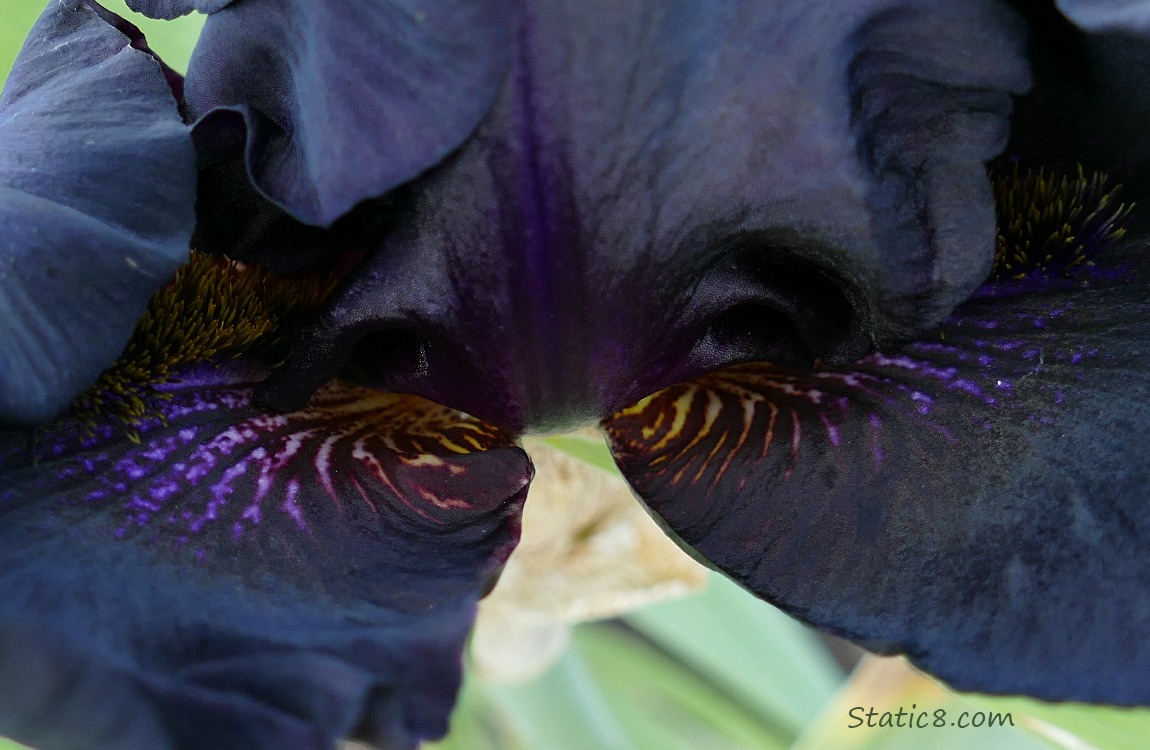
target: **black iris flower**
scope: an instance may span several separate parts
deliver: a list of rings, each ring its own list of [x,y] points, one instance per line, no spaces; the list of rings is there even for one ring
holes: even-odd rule
[[[209,14],[185,79],[164,66],[135,27],[89,0],[52,0],[29,36],[0,98],[0,733],[45,750],[324,750],[346,736],[380,748],[409,748],[445,733],[477,604],[515,547],[534,469],[519,438],[597,426],[640,503],[692,554],[792,616],[881,653],[899,653],[958,689],[1120,705],[1150,705],[1150,259],[1140,207],[1150,186],[1150,3],[1128,0],[136,0],[128,5],[156,18]]]

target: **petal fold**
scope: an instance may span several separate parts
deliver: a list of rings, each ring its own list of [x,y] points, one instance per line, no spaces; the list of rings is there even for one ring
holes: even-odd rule
[[[1142,434],[1150,414],[1150,259],[1144,237],[1060,267],[1047,266],[989,283],[951,316],[933,338],[866,357],[851,366],[795,373],[765,363],[736,366],[661,392],[606,421],[616,460],[635,489],[678,537],[743,585],[801,618],[881,651],[899,651],[959,689],[1120,704],[1150,704],[1150,566],[1149,463]]]
[[[33,28],[0,98],[0,274],[7,280],[0,294],[0,423],[39,423],[54,417],[119,354],[152,294],[186,258],[194,221],[195,159],[191,142],[160,64],[83,2],[53,2]]]
[[[0,558],[0,663],[34,653],[36,690],[0,707],[0,730],[43,750],[80,747],[121,750],[267,748],[329,749],[344,736],[390,748],[407,748],[444,733],[460,678],[462,648],[480,598],[519,538],[519,513],[532,471],[527,457],[505,434],[470,417],[414,397],[382,394],[333,383],[299,413],[267,414],[251,404],[252,384],[243,378],[226,384],[212,367],[168,388],[159,420],[140,425],[137,444],[111,429],[64,420],[36,433],[0,433]],[[0,696],[19,689],[28,676],[9,668],[0,672]],[[90,733],[112,715],[122,718],[106,735]]]
[[[250,178],[268,198],[305,223],[328,225],[364,199],[377,197],[430,167],[463,142],[490,107],[507,67],[512,10],[508,0],[455,0],[427,5],[404,0],[356,0],[349,2],[302,0],[246,0],[216,11],[207,21],[189,67],[186,92],[193,115],[207,118],[198,127],[213,129],[212,118],[242,116],[247,132],[245,159]]]

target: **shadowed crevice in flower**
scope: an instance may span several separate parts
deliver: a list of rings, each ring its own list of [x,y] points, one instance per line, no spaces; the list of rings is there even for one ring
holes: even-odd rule
[[[328,227],[317,227],[305,224],[266,199],[248,179],[241,155],[244,143],[243,118],[234,113],[230,118],[221,114],[213,117],[210,123],[202,123],[194,133],[201,159],[197,189],[197,227],[191,244],[202,252],[260,265],[276,273],[287,275],[350,268],[353,264],[348,261],[361,258],[389,232],[401,206],[402,187],[382,197],[363,201]]]
[[[202,119],[197,128],[219,128],[214,119],[241,120],[246,139],[243,158],[252,181],[267,198],[304,223],[327,226],[361,201],[378,196],[425,171],[462,143],[489,109],[506,70],[513,11],[509,0],[457,0],[428,4],[399,0],[354,0],[350,2],[318,2],[314,0],[246,0],[217,10],[206,22],[188,69],[186,92],[191,114]]]
[[[14,624],[13,642],[0,641],[4,654],[36,633],[55,647],[37,673],[60,692],[45,690],[38,704],[25,700],[0,706],[0,731],[45,750],[75,746],[52,737],[83,738],[93,747],[121,749],[331,748],[337,738],[353,735],[385,747],[407,747],[444,733],[460,676],[460,655],[476,604],[518,538],[520,508],[531,473],[529,461],[504,433],[463,415],[413,397],[372,393],[337,383],[326,388],[302,411],[286,415],[265,413],[251,405],[252,381],[225,382],[235,365],[188,376],[161,404],[164,425],[151,418],[140,426],[137,445],[109,426],[88,437],[83,425],[67,419],[35,433],[0,433],[1,622]],[[87,722],[110,712],[131,716],[104,745],[88,734]],[[63,679],[76,672],[101,675],[106,690]]]
[[[0,423],[43,423],[59,413],[119,354],[151,295],[186,257],[194,219],[195,161],[191,141],[159,63],[101,17],[84,2],[53,2],[32,30],[0,98],[0,273],[6,280],[0,295]]]
[[[1143,595],[1150,582],[1144,554],[1150,531],[1143,508],[1150,479],[1139,438],[1149,414],[1150,341],[1145,321],[1150,311],[1146,242],[1101,232],[1081,263],[1047,263],[1046,272],[1022,274],[1004,268],[947,320],[933,338],[866,356],[849,367],[820,367],[804,375],[765,363],[741,365],[665,390],[606,421],[616,460],[635,489],[678,537],[742,584],[801,618],[882,651],[899,651],[960,689],[1123,704],[1150,703],[1149,604]],[[1122,211],[1112,200],[1106,214]]]
[[[267,384],[267,403],[290,409],[347,365],[345,375],[374,388],[415,392],[514,430],[555,431],[586,425],[662,387],[722,366],[787,349],[793,358],[853,360],[879,339],[899,338],[939,321],[987,275],[993,258],[993,209],[984,163],[1005,145],[1010,96],[1028,84],[1019,17],[993,2],[896,4],[875,0],[856,4],[793,2],[759,5],[681,2],[525,3],[517,28],[511,69],[494,108],[468,141],[446,161],[406,187],[404,212],[342,292],[297,341],[297,355]],[[744,334],[750,320],[771,329],[754,343]]]
[[[1060,13],[1055,3],[1018,0],[1015,4],[1025,13],[1031,29],[1028,46],[1035,83],[1032,93],[1016,102],[1011,139],[1006,152],[1026,163],[1056,165],[1068,170],[1080,162],[1089,171],[1101,170],[1115,175],[1133,195],[1141,196],[1150,190],[1150,143],[1146,138],[1144,124],[1150,117],[1150,28],[1139,24],[1126,11],[1150,19],[1150,4],[1143,2],[1077,2],[1073,0],[1057,3],[1067,15]]]

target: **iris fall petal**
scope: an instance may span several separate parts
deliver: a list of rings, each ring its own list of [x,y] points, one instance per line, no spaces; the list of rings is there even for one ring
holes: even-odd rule
[[[933,339],[865,357],[852,366],[794,374],[763,363],[742,365],[666,390],[609,419],[606,424],[620,468],[641,496],[679,537],[745,586],[805,620],[880,650],[905,652],[914,662],[960,689],[1121,704],[1150,703],[1150,609],[1146,555],[1150,533],[1145,506],[1150,479],[1141,436],[1150,413],[1150,258],[1143,238],[1109,250],[1093,264],[989,283],[950,317]]]
[[[162,401],[167,424],[144,423],[135,444],[106,427],[89,437],[81,425],[65,420],[42,431],[0,433],[0,558],[0,662],[0,696],[22,692],[21,700],[0,703],[0,731],[44,750],[82,746],[123,750],[262,748],[331,748],[339,737],[353,736],[383,747],[408,747],[444,733],[460,678],[461,652],[476,604],[518,538],[519,510],[531,472],[527,457],[501,432],[464,415],[413,397],[377,394],[333,383],[303,411],[285,415],[253,408],[248,382],[192,386],[193,377]]]

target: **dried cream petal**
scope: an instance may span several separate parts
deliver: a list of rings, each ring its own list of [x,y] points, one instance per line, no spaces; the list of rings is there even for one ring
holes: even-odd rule
[[[475,665],[485,676],[505,679],[540,673],[561,653],[566,640],[566,623],[616,616],[663,599],[686,595],[705,586],[707,571],[672,542],[635,499],[623,478],[576,459],[538,439],[525,439],[524,444],[537,469],[524,512],[522,541],[511,557],[495,590],[482,602],[471,651]],[[564,636],[558,636],[553,628],[563,624]]]
[[[524,682],[539,676],[565,651],[570,640],[570,624],[529,610],[522,610],[512,605],[490,607],[486,602],[480,605],[480,614],[473,632],[470,647],[472,669],[484,679],[505,682]]]

